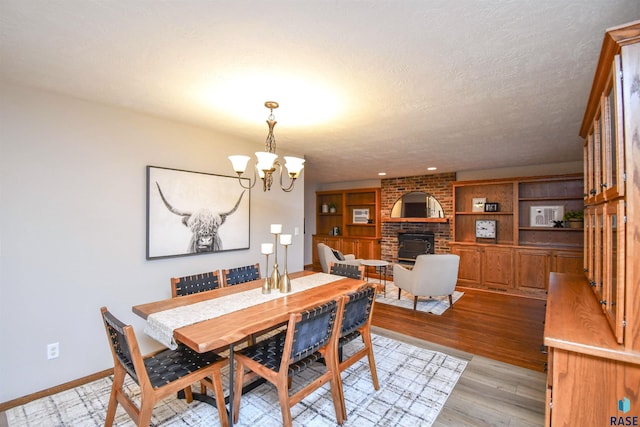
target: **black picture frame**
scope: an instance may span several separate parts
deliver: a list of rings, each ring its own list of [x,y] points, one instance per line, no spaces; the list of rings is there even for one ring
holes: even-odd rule
[[[146,166],[147,184],[147,229],[146,256],[147,260],[173,257],[208,254],[219,252],[250,249],[250,190],[243,189],[238,182],[238,177],[220,175],[154,166]]]
[[[484,206],[484,211],[487,212],[498,212],[499,210],[499,203],[493,202],[486,202]]]

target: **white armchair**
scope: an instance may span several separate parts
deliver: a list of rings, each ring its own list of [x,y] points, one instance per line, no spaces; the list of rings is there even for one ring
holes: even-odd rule
[[[344,260],[339,260],[334,253],[332,248],[322,243],[317,243],[317,251],[320,262],[323,272],[329,273],[329,268],[332,262],[337,264],[338,263],[356,265],[360,265],[360,260],[355,258],[355,255],[351,254],[344,254]]]
[[[408,269],[400,264],[394,264],[393,273],[394,284],[399,288],[398,297],[399,299],[402,289],[414,296],[414,310],[416,309],[418,297],[425,296],[435,296],[448,295],[451,308],[452,306],[452,296],[457,282],[460,256],[452,254],[430,254],[417,256],[415,264],[412,270]]]

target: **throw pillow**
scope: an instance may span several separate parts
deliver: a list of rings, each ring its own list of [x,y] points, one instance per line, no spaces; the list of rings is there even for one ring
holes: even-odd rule
[[[338,260],[343,261],[345,260],[345,258],[343,254],[340,251],[332,249],[332,251],[334,255]]]

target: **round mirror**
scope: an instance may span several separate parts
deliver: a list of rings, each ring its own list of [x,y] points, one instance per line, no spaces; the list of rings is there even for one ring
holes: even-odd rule
[[[405,194],[395,202],[390,214],[391,218],[444,218],[444,213],[442,207],[436,198],[428,193],[422,192],[410,192]]]

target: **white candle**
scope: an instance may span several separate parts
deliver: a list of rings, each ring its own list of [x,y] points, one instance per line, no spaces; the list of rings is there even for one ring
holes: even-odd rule
[[[272,254],[273,252],[273,244],[271,243],[262,243],[261,246],[261,253],[265,255]]]
[[[290,234],[281,234],[280,237],[280,244],[283,245],[290,245],[292,241],[292,235]]]
[[[274,234],[280,234],[282,231],[282,224],[271,224],[271,233]]]

